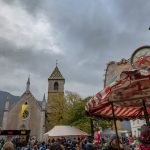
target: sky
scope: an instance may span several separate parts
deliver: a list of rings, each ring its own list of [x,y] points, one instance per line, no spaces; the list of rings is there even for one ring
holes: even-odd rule
[[[33,94],[38,100],[41,100],[45,92],[47,96],[48,86],[48,78],[52,72],[56,65],[56,60],[58,60],[58,66],[62,74],[66,80],[65,85],[65,90],[76,92],[83,97],[91,96],[95,94],[103,88],[104,75],[107,63],[111,61],[119,61],[123,58],[128,59],[137,48],[144,45],[150,45],[150,30],[148,30],[150,23],[150,0],[83,0],[21,0],[0,0],[0,80],[0,90],[9,92],[14,95],[22,95],[26,87],[27,78],[30,76],[31,86],[31,90]]]

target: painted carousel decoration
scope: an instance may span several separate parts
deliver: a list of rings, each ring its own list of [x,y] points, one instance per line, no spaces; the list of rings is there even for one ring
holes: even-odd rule
[[[105,74],[104,87],[108,86],[120,79],[120,74],[121,76],[122,71],[126,71],[131,70],[131,66],[129,58],[128,60],[124,59],[123,58],[120,62],[116,62],[112,61],[107,64],[106,70]]]
[[[137,69],[140,70],[140,69],[144,70],[148,70],[150,67],[150,46],[145,46],[138,48],[133,54],[131,58],[131,64],[133,68],[133,69]]]

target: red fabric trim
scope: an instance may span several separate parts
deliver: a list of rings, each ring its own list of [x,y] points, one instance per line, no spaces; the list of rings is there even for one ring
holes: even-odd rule
[[[105,90],[106,95],[107,94],[110,93],[110,87],[106,87]]]
[[[150,135],[150,131],[141,131],[141,135]]]

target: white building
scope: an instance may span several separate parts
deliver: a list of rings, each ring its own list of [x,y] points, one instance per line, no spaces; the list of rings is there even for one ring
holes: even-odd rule
[[[130,121],[132,134],[133,138],[135,135],[135,137],[139,137],[140,135],[140,130],[142,125],[146,124],[146,122],[147,121],[138,119],[136,120],[132,120]]]

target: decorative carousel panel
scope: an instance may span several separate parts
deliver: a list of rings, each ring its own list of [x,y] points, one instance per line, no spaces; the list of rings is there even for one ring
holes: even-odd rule
[[[117,81],[118,80],[120,80],[120,74],[124,71],[126,71],[131,70],[132,66],[131,68],[130,60],[123,59],[119,62],[110,62],[107,66],[105,74],[104,85],[104,87],[108,86]]]
[[[112,87],[111,89],[111,93],[114,94],[122,95],[124,97],[130,97],[132,94],[132,96],[136,94],[139,95],[141,95],[145,94],[144,91],[148,91],[150,90],[150,79],[146,77],[147,78],[144,78],[136,80],[126,80],[121,83],[123,84],[119,84],[117,85]],[[146,93],[146,95],[148,94],[150,95],[149,91],[148,93]],[[115,99],[112,97],[111,97],[111,98]]]
[[[131,64],[133,68],[133,69],[144,70],[148,70],[150,67],[150,46],[144,46],[139,48],[133,53],[133,54],[131,58]]]

